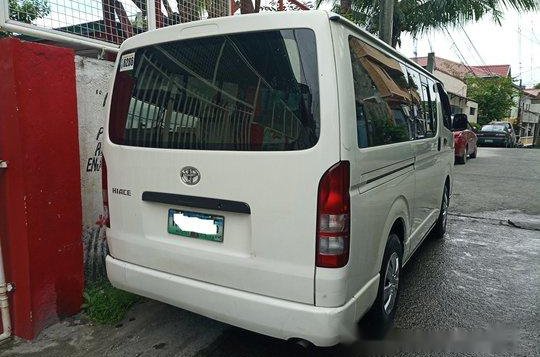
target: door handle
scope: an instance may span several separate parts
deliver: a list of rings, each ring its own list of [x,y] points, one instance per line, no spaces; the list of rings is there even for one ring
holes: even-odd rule
[[[441,149],[441,137],[438,137],[437,146],[438,151],[442,150]]]

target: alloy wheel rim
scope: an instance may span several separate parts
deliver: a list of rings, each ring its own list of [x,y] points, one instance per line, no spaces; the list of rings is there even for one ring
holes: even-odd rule
[[[399,271],[400,267],[398,254],[395,251],[390,257],[387,263],[384,280],[383,295],[383,307],[386,314],[390,314],[394,308],[397,296],[398,291],[399,279]]]

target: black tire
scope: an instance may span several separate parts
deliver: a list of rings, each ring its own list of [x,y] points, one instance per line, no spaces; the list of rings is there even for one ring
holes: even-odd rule
[[[434,227],[432,232],[434,237],[438,239],[442,239],[446,231],[447,225],[448,210],[449,202],[449,191],[448,186],[445,185],[444,187],[442,200],[441,205],[440,213],[437,221]]]
[[[367,338],[383,339],[392,326],[394,321],[399,299],[399,283],[401,275],[403,254],[403,248],[398,236],[393,233],[391,233],[386,244],[385,250],[381,267],[377,298],[366,316],[366,324],[364,333]],[[395,261],[397,257],[397,272],[390,277],[388,276],[387,271],[394,271]],[[388,293],[393,295],[385,296],[385,286]],[[389,298],[394,300],[391,303]],[[385,303],[389,303],[385,308]]]
[[[455,157],[455,162],[459,164],[465,164],[467,160],[467,154],[468,148],[466,147],[464,151],[464,154],[460,156]]]
[[[475,159],[477,157],[478,145],[475,149],[475,151],[469,155],[470,159]]]

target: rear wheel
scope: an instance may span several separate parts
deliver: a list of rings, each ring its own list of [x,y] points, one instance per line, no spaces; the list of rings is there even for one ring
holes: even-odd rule
[[[467,159],[467,157],[468,147],[466,147],[464,151],[463,155],[455,157],[455,161],[460,164],[465,164]]]
[[[433,229],[433,233],[434,237],[439,238],[443,238],[446,231],[448,214],[449,198],[449,191],[448,186],[445,185],[444,187],[442,200],[439,217]]]
[[[372,307],[366,316],[369,323],[369,331],[366,331],[366,336],[374,338],[383,338],[392,326],[395,318],[396,310],[399,297],[399,284],[401,272],[403,253],[403,249],[399,238],[395,233],[391,233],[389,237],[386,245],[380,272],[380,277],[377,297]]]

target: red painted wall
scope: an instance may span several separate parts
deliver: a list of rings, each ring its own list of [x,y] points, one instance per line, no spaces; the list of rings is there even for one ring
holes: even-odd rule
[[[76,91],[74,56],[73,50],[10,39],[0,40],[0,160],[8,160],[8,168],[0,171],[0,235],[7,281],[15,284],[16,290],[10,294],[10,306],[14,334],[27,339],[32,339],[45,327],[62,317],[79,312],[82,303],[83,279],[83,265],[81,237],[81,204]]]

